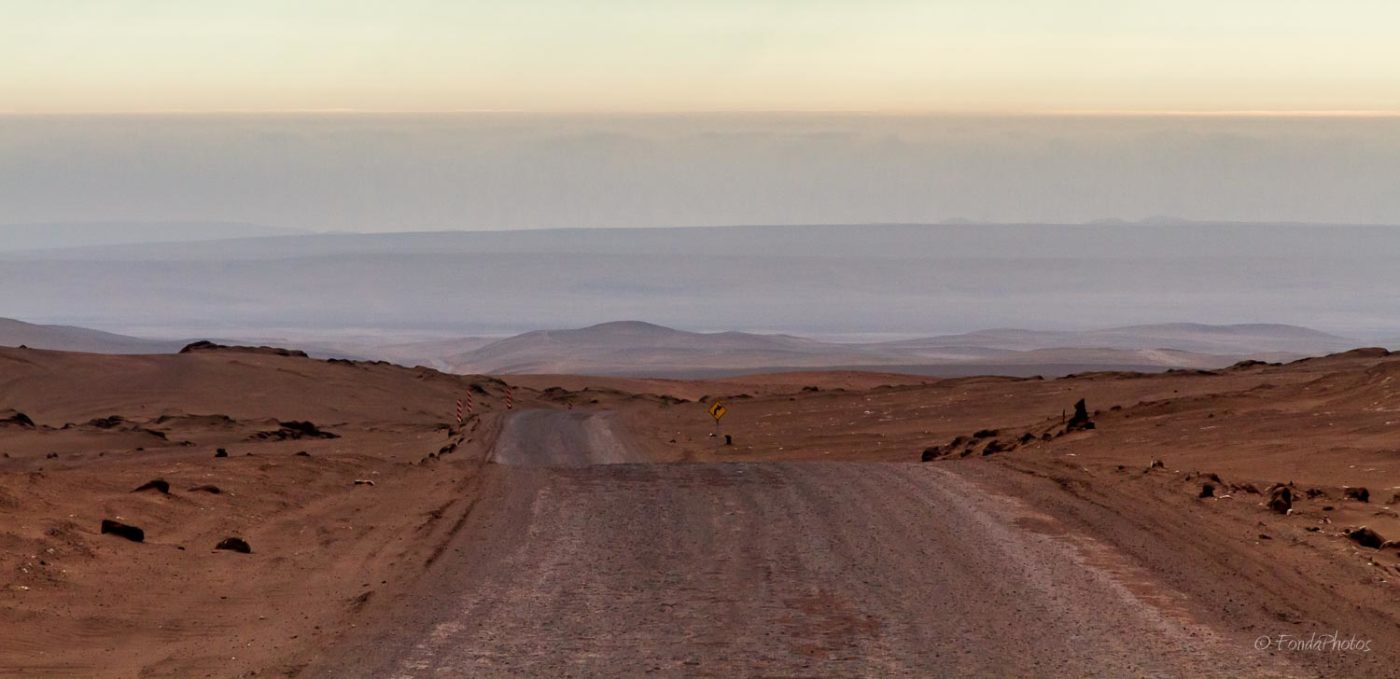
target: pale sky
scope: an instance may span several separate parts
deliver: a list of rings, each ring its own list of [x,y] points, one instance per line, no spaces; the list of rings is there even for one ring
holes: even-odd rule
[[[357,110],[430,112],[480,110],[557,112],[794,111],[960,112],[1003,113],[1062,111],[1349,111],[1400,112],[1400,4],[1391,0],[963,0],[613,0],[607,3],[560,0],[402,0],[378,2],[339,0],[0,0],[0,112],[47,113]]]

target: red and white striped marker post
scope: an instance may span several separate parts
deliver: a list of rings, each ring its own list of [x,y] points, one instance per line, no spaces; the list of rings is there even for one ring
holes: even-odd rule
[[[460,427],[463,423],[463,403],[460,399],[456,401],[456,418],[457,426]]]
[[[507,384],[505,394],[505,401],[507,410],[512,410],[514,404],[513,393],[513,389]]]
[[[475,413],[474,399],[470,391],[466,393],[465,399],[466,409],[468,414],[474,415]]]

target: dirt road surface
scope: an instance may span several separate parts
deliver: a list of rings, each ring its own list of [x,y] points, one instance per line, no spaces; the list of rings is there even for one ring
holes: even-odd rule
[[[1100,544],[1068,533],[1052,519],[934,465],[806,462],[683,464],[615,463],[637,457],[603,415],[540,411],[518,413],[505,427],[490,471],[479,504],[431,592],[407,603],[388,633],[366,634],[320,674],[363,677],[720,675],[729,676],[969,676],[1292,676],[1304,673],[1252,650],[1252,637],[1209,627],[1178,605],[1179,595]]]

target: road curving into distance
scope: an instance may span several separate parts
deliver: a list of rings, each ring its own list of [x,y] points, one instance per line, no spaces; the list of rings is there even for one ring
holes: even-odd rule
[[[1251,649],[1253,637],[1213,628],[1191,617],[1177,594],[1108,548],[1063,527],[1013,498],[992,494],[941,465],[824,462],[647,464],[606,415],[571,411],[529,411],[515,414],[504,428],[477,507],[429,591],[410,603],[398,623],[318,673],[336,677],[659,676],[1291,676],[1307,674]]]

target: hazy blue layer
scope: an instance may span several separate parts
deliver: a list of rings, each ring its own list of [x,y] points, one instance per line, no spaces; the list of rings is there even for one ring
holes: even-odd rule
[[[820,334],[877,333],[928,335],[997,327],[1077,329],[1176,321],[1216,323],[1291,323],[1360,338],[1400,335],[1400,229],[1384,227],[1319,227],[1203,224],[1172,226],[915,226],[785,227],[490,233],[304,236],[0,255],[0,316],[152,334],[150,328],[169,328],[175,337],[276,327],[444,330],[469,335],[579,326],[631,318],[695,330],[736,329]]]

